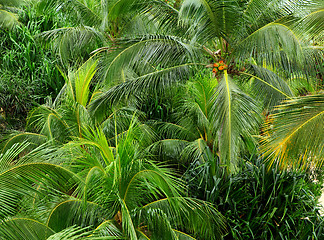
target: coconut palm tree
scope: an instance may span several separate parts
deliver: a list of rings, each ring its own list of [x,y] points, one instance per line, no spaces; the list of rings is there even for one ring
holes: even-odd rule
[[[294,79],[305,79],[306,86],[311,86],[315,75],[314,67],[323,49],[313,45],[312,38],[322,36],[323,32],[322,20],[319,16],[323,13],[321,4],[316,1],[306,5],[304,1],[270,1],[255,0],[241,3],[234,1],[183,1],[179,11],[175,9],[162,8],[158,11],[151,9],[148,1],[144,1],[141,9],[144,16],[150,16],[151,22],[158,26],[158,34],[145,35],[140,38],[129,41],[120,49],[111,54],[111,48],[101,48],[102,58],[102,64],[107,63],[103,93],[92,102],[89,109],[96,115],[123,99],[132,99],[135,95],[137,100],[151,92],[161,93],[170,89],[168,87],[189,77],[194,66],[204,65],[213,69],[213,75],[219,80],[218,90],[229,93],[227,99],[216,98],[220,110],[213,112],[214,121],[233,128],[225,128],[228,134],[221,134],[222,138],[217,144],[224,146],[230,157],[223,153],[222,162],[229,166],[235,157],[231,155],[239,142],[233,143],[230,139],[235,140],[229,136],[236,131],[232,122],[230,111],[234,109],[233,102],[224,100],[233,98],[229,77],[234,75],[240,83],[247,83],[250,95],[262,102],[264,115],[268,115],[272,108],[283,100],[292,99],[298,91],[288,85],[293,85]],[[316,26],[312,29],[304,29],[311,22]],[[137,4],[133,1],[119,1],[117,5],[122,3]]]
[[[179,11],[169,8],[162,8],[157,12],[155,8],[151,8],[150,1],[144,1],[143,5],[147,4],[142,13],[150,17],[151,21],[157,26],[157,34],[140,34],[139,38],[128,42],[114,55],[111,48],[102,48],[101,51],[109,51],[102,56],[109,55],[104,60],[107,64],[105,78],[107,80],[105,84],[111,87],[111,80],[114,84],[121,83],[113,89],[109,89],[95,104],[96,106],[112,102],[118,96],[126,97],[130,94],[139,94],[142,89],[163,89],[167,85],[172,84],[182,78],[186,78],[190,73],[189,68],[195,65],[203,64],[213,68],[216,76],[221,77],[225,67],[229,74],[237,74],[251,64],[263,66],[284,74],[302,72],[313,72],[309,65],[314,66],[311,62],[314,56],[322,50],[312,45],[313,35],[322,36],[323,26],[319,16],[322,12],[322,5],[315,1],[309,4],[302,1],[267,1],[257,0],[240,3],[236,1],[195,1],[189,0],[183,2]],[[305,25],[311,22],[316,24],[312,31],[305,29]],[[118,1],[118,4],[137,4],[130,0]],[[252,69],[248,73],[254,75],[258,74]],[[225,66],[218,66],[220,60]]]

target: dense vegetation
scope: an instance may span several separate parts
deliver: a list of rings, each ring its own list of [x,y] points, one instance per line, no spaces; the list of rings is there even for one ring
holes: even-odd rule
[[[1,133],[0,178],[0,239],[16,240],[119,239],[185,240],[238,239],[324,239],[324,221],[318,202],[321,190],[324,155],[324,50],[324,4],[322,0],[182,0],[109,0],[0,0],[0,41],[2,53],[0,60],[0,129]]]

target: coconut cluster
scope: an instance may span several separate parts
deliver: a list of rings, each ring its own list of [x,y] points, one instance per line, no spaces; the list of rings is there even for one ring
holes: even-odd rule
[[[222,71],[227,69],[228,66],[225,64],[223,60],[220,60],[220,61],[213,64],[213,68],[212,72],[216,74],[217,73],[219,72],[217,71]]]
[[[228,69],[228,65],[223,62],[225,61],[221,60],[215,63],[210,64],[205,67],[210,68],[212,68],[213,75],[214,77],[219,73],[227,69]]]

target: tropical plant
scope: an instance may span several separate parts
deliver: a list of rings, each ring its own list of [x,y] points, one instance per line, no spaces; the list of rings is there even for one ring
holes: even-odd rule
[[[222,150],[221,160],[230,170],[230,162],[235,161],[235,157],[239,143],[232,133],[238,136],[244,135],[244,125],[241,121],[236,124],[232,123],[231,112],[234,108],[229,104],[232,96],[230,79],[233,75],[242,86],[246,83],[249,94],[264,104],[262,110],[264,115],[268,115],[271,110],[282,101],[294,98],[294,91],[298,94],[302,91],[315,92],[319,90],[318,80],[315,76],[316,72],[316,62],[320,62],[322,49],[312,45],[312,37],[322,35],[322,20],[316,16],[322,12],[322,5],[315,1],[308,5],[303,1],[295,1],[293,5],[290,1],[254,1],[239,3],[235,1],[195,1],[189,0],[183,2],[179,11],[175,9],[162,8],[158,12],[150,5],[150,1],[145,1],[140,9],[145,16],[150,16],[151,21],[158,26],[157,34],[153,34],[129,41],[114,52],[112,48],[102,48],[102,64],[107,63],[103,93],[91,103],[90,110],[97,115],[124,99],[131,102],[133,98],[140,99],[145,97],[143,91],[160,93],[169,90],[171,86],[189,78],[192,72],[193,66],[203,65],[213,68],[213,75],[220,82],[218,91],[223,92],[223,98],[219,97],[215,99],[214,105],[219,107],[213,111],[214,124],[228,126],[225,130],[227,134],[219,134],[222,138],[217,141]],[[305,29],[303,24],[309,21],[316,22],[315,30]],[[306,79],[302,85],[293,84],[295,79]],[[117,4],[137,4],[132,1],[124,0]],[[246,101],[237,111],[243,113],[244,105],[247,109]],[[245,124],[253,125],[255,123],[246,121]],[[108,51],[105,56],[104,50]]]
[[[89,60],[77,71],[69,73],[62,91],[52,106],[40,106],[31,113],[29,121],[39,133],[20,133],[9,139],[4,148],[4,162],[0,182],[3,186],[0,198],[3,204],[3,221],[0,235],[13,239],[17,236],[36,236],[38,227],[48,237],[63,235],[70,231],[80,231],[71,227],[75,225],[88,228],[93,231],[86,236],[90,239],[97,237],[136,239],[194,239],[198,236],[207,239],[221,239],[225,229],[224,219],[214,206],[206,202],[186,196],[184,184],[166,164],[154,163],[144,149],[151,141],[147,130],[134,114],[130,115],[113,112],[111,117],[102,122],[96,122],[87,112],[86,106],[90,100],[90,83],[96,71],[96,61]],[[12,161],[23,151],[28,154],[21,157],[12,165]],[[21,146],[15,142],[23,139],[28,143]],[[17,228],[22,225],[26,226],[17,233]],[[39,144],[48,139],[49,143]],[[18,204],[22,209],[17,209]]]
[[[268,67],[276,72],[291,73],[311,72],[314,66],[312,58],[316,62],[316,53],[323,51],[312,44],[312,36],[303,25],[310,18],[317,23],[313,33],[317,36],[321,36],[323,28],[321,19],[312,16],[322,12],[322,6],[315,1],[305,6],[305,1],[280,1],[276,0],[270,1],[252,1],[240,4],[236,1],[221,2],[212,0],[208,1],[195,1],[189,0],[183,2],[179,11],[170,7],[161,7],[160,11],[156,11],[151,1],[143,1],[141,10],[145,15],[150,17],[152,22],[158,26],[157,33],[151,34],[139,33],[140,37],[127,42],[121,50],[117,51],[118,55],[111,53],[114,49],[109,47],[101,49],[101,51],[107,50],[109,58],[104,58],[107,64],[105,77],[108,81],[123,82],[113,90],[109,89],[100,99],[96,105],[111,103],[117,95],[114,91],[123,92],[125,98],[131,94],[138,94],[143,89],[153,88],[157,90],[165,88],[165,84],[171,84],[180,79],[171,73],[181,74],[181,80],[188,75],[190,66],[202,64],[213,67],[215,75],[221,77],[222,73],[226,67],[229,74],[237,74],[251,64]],[[118,1],[119,5],[136,4],[132,0]],[[254,69],[248,73],[256,76]],[[219,71],[218,63],[222,65]],[[264,85],[268,84],[261,81]]]
[[[208,159],[202,164],[193,163],[186,173],[191,186],[192,195],[209,201],[217,205],[219,210],[224,214],[228,222],[229,230],[224,239],[322,239],[323,237],[324,218],[320,215],[321,207],[317,205],[317,199],[321,194],[321,190],[317,191],[316,188],[321,188],[321,183],[315,183],[310,177],[310,175],[302,171],[287,171],[274,167],[269,169],[257,155],[255,155],[245,160],[245,164],[241,166],[241,171],[234,175],[230,176],[224,175],[224,171],[218,167],[211,175],[214,164],[214,159]]]

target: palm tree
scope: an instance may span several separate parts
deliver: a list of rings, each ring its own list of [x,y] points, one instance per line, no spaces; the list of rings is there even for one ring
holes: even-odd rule
[[[219,122],[224,125],[224,133],[218,143],[224,151],[221,155],[221,162],[231,169],[230,164],[235,158],[239,144],[231,134],[243,135],[234,128],[239,126],[242,131],[244,125],[232,123],[231,112],[235,107],[233,103],[230,76],[235,76],[239,85],[246,82],[250,94],[263,104],[263,113],[267,116],[271,110],[283,100],[292,99],[299,90],[305,86],[310,90],[317,92],[319,88],[311,84],[315,75],[314,67],[323,49],[312,45],[312,39],[323,35],[323,28],[322,21],[319,16],[323,12],[321,4],[315,1],[308,5],[303,1],[272,1],[257,0],[240,3],[236,1],[195,1],[189,0],[183,2],[179,11],[167,7],[157,11],[149,5],[150,1],[144,2],[141,9],[143,14],[150,17],[152,22],[158,26],[158,34],[145,35],[140,38],[129,41],[121,49],[111,53],[112,48],[101,48],[102,56],[102,64],[107,63],[103,86],[103,93],[92,102],[89,109],[96,115],[124,99],[129,101],[133,98],[140,99],[148,93],[155,92],[159,94],[170,89],[169,87],[188,78],[194,66],[204,65],[213,68],[213,73],[220,83],[215,91],[229,93],[225,98],[215,98],[215,105],[219,106],[218,111],[213,111],[214,122],[218,122],[218,132],[221,128]],[[298,81],[294,79],[306,79],[302,87],[292,84]],[[309,29],[304,28],[313,22],[316,27]],[[126,0],[117,4],[136,4]],[[106,56],[104,50],[110,51]]]
[[[112,103],[116,95],[126,97],[130,94],[140,94],[141,89],[164,89],[166,85],[173,84],[181,78],[187,78],[190,66],[203,64],[211,67],[220,61],[224,61],[229,74],[237,74],[243,69],[252,64],[266,67],[281,73],[311,72],[312,68],[308,67],[316,53],[323,51],[313,46],[311,42],[314,35],[318,37],[322,35],[322,21],[319,16],[322,12],[322,6],[315,1],[306,6],[304,1],[295,1],[293,5],[290,1],[267,1],[257,0],[240,3],[234,0],[224,2],[211,0],[197,1],[188,0],[183,2],[179,11],[175,9],[164,7],[158,11],[150,5],[152,1],[144,1],[143,14],[150,17],[152,22],[158,27],[156,34],[139,33],[139,38],[130,40],[114,55],[111,48],[102,48],[101,51],[107,50],[108,58],[103,58],[107,64],[105,78],[109,88],[119,82],[121,83],[113,89],[108,90],[95,105]],[[305,25],[316,22],[316,29],[305,29]],[[135,4],[132,0],[118,1],[118,4]],[[219,71],[215,66],[214,70],[218,72],[216,76],[221,76],[223,71]],[[254,69],[248,72],[256,76]]]

